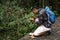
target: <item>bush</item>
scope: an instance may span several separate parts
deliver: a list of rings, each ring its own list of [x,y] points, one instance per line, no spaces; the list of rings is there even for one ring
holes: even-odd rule
[[[9,40],[17,40],[17,38],[20,38],[26,34],[34,30],[31,30],[36,28],[35,24],[31,23],[29,18],[33,16],[33,13],[29,11],[32,11],[29,9],[20,8],[20,7],[13,5],[15,6],[10,7],[6,5],[1,5],[0,8],[0,30],[1,36],[0,34],[1,39],[0,37],[1,40],[5,39],[6,40],[6,39]],[[28,10],[28,11],[27,12],[27,10]]]

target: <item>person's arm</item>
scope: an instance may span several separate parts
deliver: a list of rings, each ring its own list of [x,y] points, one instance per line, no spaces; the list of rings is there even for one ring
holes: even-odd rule
[[[44,21],[48,21],[48,16],[45,12],[43,15],[43,19]]]
[[[43,14],[39,15],[39,23],[42,24],[43,22]]]

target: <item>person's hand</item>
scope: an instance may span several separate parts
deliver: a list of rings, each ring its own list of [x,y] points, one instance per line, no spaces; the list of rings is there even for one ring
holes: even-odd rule
[[[30,21],[33,22],[34,22],[34,18],[30,18]]]

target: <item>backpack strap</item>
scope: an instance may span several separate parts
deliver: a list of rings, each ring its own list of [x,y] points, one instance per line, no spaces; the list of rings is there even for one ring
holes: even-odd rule
[[[52,24],[49,20],[49,14],[45,11],[48,17],[48,21],[51,25]]]

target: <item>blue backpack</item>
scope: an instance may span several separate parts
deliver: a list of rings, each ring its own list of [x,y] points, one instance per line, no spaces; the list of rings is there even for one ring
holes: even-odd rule
[[[55,19],[56,19],[54,12],[53,13],[47,5],[45,8],[45,11],[47,14],[50,22],[53,24],[55,23]]]

